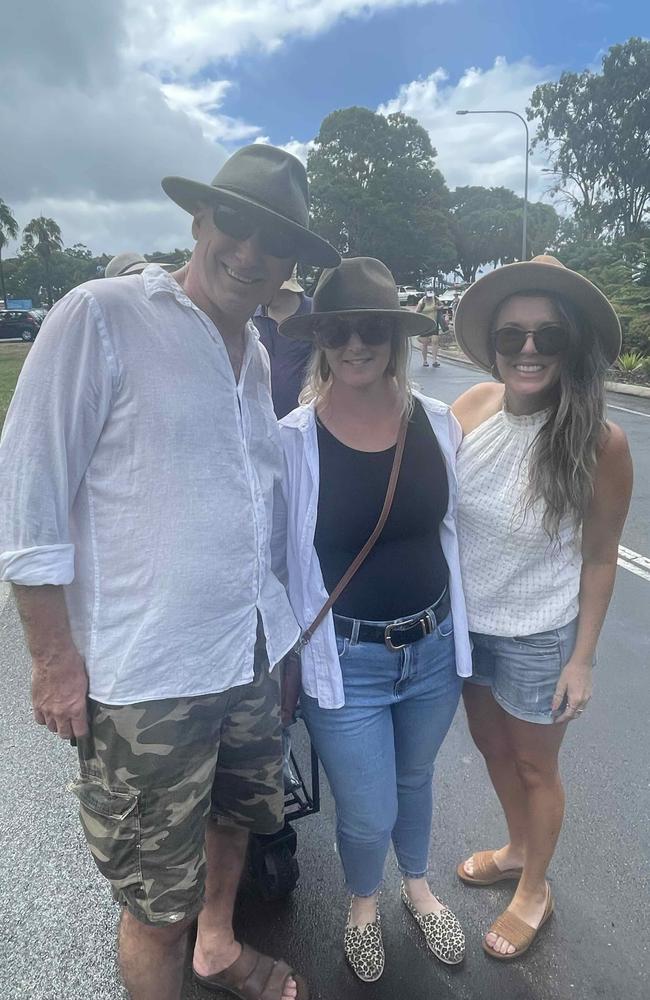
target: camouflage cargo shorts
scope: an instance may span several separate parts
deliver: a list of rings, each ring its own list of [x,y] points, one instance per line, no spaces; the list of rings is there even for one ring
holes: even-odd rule
[[[81,821],[95,864],[111,884],[115,898],[143,923],[160,926],[191,918],[201,910],[205,883],[205,833],[209,815],[225,824],[264,834],[274,833],[283,825],[282,741],[279,708],[279,668],[270,673],[264,642],[257,639],[253,682],[215,695],[147,702],[128,706],[111,706],[89,702],[90,733],[79,741],[80,776],[70,787],[79,800]]]

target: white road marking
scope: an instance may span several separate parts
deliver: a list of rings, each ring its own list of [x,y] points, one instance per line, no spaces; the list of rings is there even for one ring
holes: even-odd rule
[[[10,585],[0,582],[0,613],[2,612],[6,604],[9,597],[10,591]]]
[[[639,411],[624,407],[608,403],[607,406],[608,409],[613,409],[618,410],[636,415],[644,416],[650,418],[650,413]]]
[[[619,552],[618,565],[650,583],[650,559],[635,552],[623,546],[619,546]]]

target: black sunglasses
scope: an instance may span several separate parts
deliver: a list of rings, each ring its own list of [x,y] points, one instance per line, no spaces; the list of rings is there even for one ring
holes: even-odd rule
[[[537,330],[524,330],[517,327],[503,327],[491,333],[491,339],[497,354],[508,357],[520,354],[530,334],[532,336],[536,352],[541,355],[550,356],[562,353],[568,347],[568,334],[565,328],[556,324],[552,324],[541,327]]]
[[[395,325],[393,321],[384,317],[365,317],[357,319],[346,319],[333,317],[318,321],[314,328],[315,338],[320,347],[326,349],[338,349],[344,346],[349,340],[352,334],[356,333],[366,346],[379,346],[388,342],[394,333]]]
[[[239,241],[247,241],[256,231],[259,236],[260,247],[264,253],[277,258],[290,258],[296,256],[296,240],[294,234],[279,224],[261,222],[259,216],[245,210],[221,204],[217,204],[213,210],[213,219],[215,227],[226,235]]]

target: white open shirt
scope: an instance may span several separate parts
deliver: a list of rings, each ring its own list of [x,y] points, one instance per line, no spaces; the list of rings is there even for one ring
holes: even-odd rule
[[[5,423],[0,450],[0,579],[26,585],[64,584],[73,638],[86,663],[92,699],[116,705],[218,692],[251,681],[258,610],[265,632],[270,663],[275,664],[296,641],[298,629],[284,589],[273,569],[282,572],[282,557],[272,569],[271,552],[274,495],[280,491],[283,455],[270,395],[268,359],[253,325],[247,325],[247,345],[238,384],[221,337],[211,320],[191,302],[177,282],[156,265],[139,275],[92,281],[70,292],[49,313],[25,364]]]
[[[285,524],[287,533],[287,561],[291,604],[303,629],[311,624],[328,597],[314,543],[319,493],[319,455],[314,405],[300,406],[280,421],[285,460],[284,494],[288,510]],[[460,426],[448,407],[443,403],[419,393],[413,393],[422,405],[436,436],[444,461],[448,479],[449,497],[448,509],[440,526],[441,545],[449,570],[449,587],[453,621],[457,672],[462,678],[472,674],[471,650],[460,570],[456,518],[457,500],[456,455],[462,436]],[[317,699],[321,708],[340,708],[345,702],[332,613],[330,611],[302,652],[302,681],[306,694]]]

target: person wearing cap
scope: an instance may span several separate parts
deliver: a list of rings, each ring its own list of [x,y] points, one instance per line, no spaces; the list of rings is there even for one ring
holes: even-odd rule
[[[428,355],[430,350],[432,359],[431,363],[433,367],[441,366],[437,360],[439,347],[438,320],[438,313],[439,303],[432,289],[427,289],[424,295],[417,304],[416,312],[431,319],[431,330],[417,338],[423,358],[423,367],[429,367]]]
[[[127,251],[116,255],[110,260],[105,269],[104,273],[104,277],[108,278],[121,276],[125,276],[142,273],[146,267],[151,263],[142,255],[132,251]],[[172,271],[175,269],[173,264],[161,263],[156,265],[166,271]]]
[[[234,941],[232,911],[250,830],[271,834],[283,826],[282,754],[277,665],[299,633],[282,581],[284,553],[271,549],[275,498],[280,492],[282,449],[271,401],[268,362],[250,318],[260,302],[269,301],[300,259],[307,264],[337,266],[339,254],[308,229],[308,183],[303,164],[283,150],[259,143],[237,151],[208,184],[171,176],[162,181],[165,192],[191,216],[195,245],[190,261],[172,276],[153,264],[140,273],[89,282],[71,291],[50,311],[21,374],[6,421],[0,452],[0,577],[13,583],[33,664],[33,705],[35,721],[78,746],[80,774],[72,786],[91,853],[122,907],[119,948],[122,975],[133,1000],[179,1000],[188,927],[199,918],[193,966],[195,979],[211,991],[224,989],[245,1000],[307,998],[307,985],[291,968]]]
[[[303,385],[312,348],[308,343],[283,337],[278,332],[278,325],[291,316],[310,313],[313,299],[306,295],[298,280],[296,268],[294,274],[280,287],[269,304],[258,307],[252,319],[260,334],[260,340],[268,352],[271,372],[271,392],[276,416],[280,419],[298,406],[298,398]]]
[[[466,355],[496,379],[469,389],[453,406],[465,434],[458,458],[459,497],[458,520],[461,562],[473,648],[473,673],[463,692],[472,737],[484,757],[507,821],[508,843],[498,849],[480,850],[458,865],[458,875],[466,884],[483,886],[510,879],[518,884],[507,910],[494,921],[482,944],[487,954],[503,961],[522,956],[554,909],[546,875],[563,821],[564,793],[558,769],[558,754],[569,722],[583,716],[591,696],[593,658],[614,585],[619,541],[629,505],[632,481],[631,460],[624,432],[605,418],[604,376],[620,350],[621,328],[612,305],[590,281],[544,254],[531,261],[504,266],[483,277],[465,292],[456,312],[455,335]]]
[[[383,973],[384,955],[377,902],[391,838],[403,877],[401,897],[431,949],[441,961],[454,965],[464,958],[464,936],[456,916],[432,894],[426,879],[433,804],[432,780],[435,757],[456,712],[462,678],[471,672],[471,656],[460,576],[455,520],[457,494],[455,468],[460,429],[447,405],[413,391],[408,383],[409,339],[429,330],[430,318],[399,308],[397,288],[389,270],[378,259],[345,258],[338,269],[324,271],[315,291],[312,313],[287,319],[280,325],[280,334],[312,344],[313,354],[301,405],[280,422],[286,469],[289,595],[302,630],[307,629],[372,533],[385,500],[398,441],[405,445],[390,513],[376,543],[303,649],[301,707],[313,744],[325,768],[336,803],[338,847],[351,900],[343,947],[348,961],[359,979],[373,982]]]

